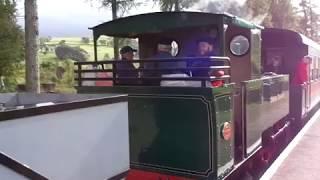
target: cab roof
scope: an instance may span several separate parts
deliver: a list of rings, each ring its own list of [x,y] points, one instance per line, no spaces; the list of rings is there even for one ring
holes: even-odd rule
[[[245,28],[252,29],[263,29],[263,27],[254,24],[237,17],[230,14],[222,13],[224,14],[218,14],[198,12],[156,12],[154,13],[142,14],[131,16],[121,18],[103,23],[89,29],[93,30],[94,37],[98,37],[102,35],[117,37],[134,38],[147,34],[151,34],[160,33],[173,30],[188,28],[204,27],[213,25],[226,24],[231,24]]]
[[[269,36],[273,36],[277,37],[277,45],[282,46],[288,46],[302,44],[313,48],[320,52],[320,45],[311,39],[302,34],[291,30],[274,28],[267,28],[261,33],[265,34],[269,34]],[[273,38],[267,38],[263,40],[268,42],[270,41],[274,41]]]

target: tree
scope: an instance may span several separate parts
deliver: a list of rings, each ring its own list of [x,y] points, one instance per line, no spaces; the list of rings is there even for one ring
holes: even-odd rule
[[[89,44],[90,42],[90,38],[88,37],[82,37],[81,40],[81,42],[85,44]]]
[[[40,39],[40,45],[41,43],[44,44],[51,41],[51,37],[40,37],[39,41]]]
[[[225,0],[221,0],[217,1],[211,1],[203,8],[201,8],[202,11],[214,13],[220,13],[227,12],[231,14],[235,15],[239,17],[241,17],[245,16],[245,14],[244,7],[240,5],[237,1]]]
[[[103,7],[111,8],[112,10],[112,18],[113,20],[118,18],[119,17],[118,13],[120,9],[121,15],[119,16],[123,16],[123,14],[133,7],[140,4],[141,3],[134,2],[134,0],[99,0],[101,3]],[[119,59],[119,45],[118,38],[114,38],[113,42],[114,48],[114,57],[115,59]]]
[[[66,45],[62,45],[55,48],[55,53],[58,59],[62,60],[71,59],[75,61],[86,61],[88,58],[89,54],[84,50],[79,47],[71,47]]]
[[[137,40],[129,38],[119,38],[119,44],[121,47],[126,46],[130,46],[134,48],[138,48],[138,44]]]
[[[266,25],[269,27],[273,25],[270,25],[270,20],[271,16],[269,13],[270,8],[271,4],[272,3],[270,2],[274,0],[247,0],[243,6],[245,14],[243,17],[243,18],[251,21],[257,24]]]
[[[23,61],[23,55],[24,57],[23,48],[23,33],[20,27],[17,23],[15,15],[16,11],[16,4],[14,1],[6,0],[0,0],[0,37],[1,41],[0,46],[0,91],[9,91],[15,89],[16,81],[16,76],[22,67],[21,61]]]
[[[162,11],[180,11],[186,8],[192,7],[191,6],[195,3],[199,1],[200,0],[153,0],[154,2],[159,3],[160,7]]]
[[[294,11],[295,11],[294,7],[292,5],[291,0],[284,0],[280,1],[276,0],[271,0],[271,3],[268,11],[268,15],[265,19],[263,23],[263,25],[278,28],[295,30],[297,26],[297,21],[298,17]],[[287,13],[282,13],[285,12]]]
[[[298,26],[297,21],[299,18],[295,12],[296,11],[292,4],[292,0],[247,0],[245,4],[246,14],[250,15],[246,17],[245,18],[267,27],[282,28],[286,29],[297,30]]]
[[[41,72],[40,70],[41,76],[40,75],[41,79],[40,77],[41,84],[51,83],[55,83],[57,82],[57,78],[55,72],[56,66],[57,66],[55,62],[53,61],[45,61],[41,63],[40,66]]]
[[[50,41],[50,38],[48,37],[40,37],[40,50],[43,54],[47,54],[49,50],[49,48],[46,43]]]
[[[99,43],[102,45],[106,45],[107,44],[107,40],[103,39],[99,40]]]
[[[226,12],[251,21],[258,21],[258,23],[261,23],[265,18],[268,14],[268,13],[270,6],[271,0],[247,0],[242,6],[238,1],[230,0],[218,0],[214,1],[211,1],[202,8],[200,10],[213,13],[222,13]]]
[[[26,42],[25,47],[26,69],[26,83],[27,91],[35,93],[40,93],[40,77],[38,58],[38,37],[39,33],[38,26],[37,0],[25,0],[25,44]]]
[[[65,45],[66,44],[66,40],[60,40],[58,44],[61,45]]]
[[[311,0],[301,0],[300,4],[301,11],[299,12],[302,12],[302,16],[299,21],[300,27],[301,27],[300,32],[301,32],[312,39],[318,41],[320,41],[320,37],[318,31],[319,33],[320,27],[320,14],[318,13],[316,13],[315,9],[318,8],[314,3],[313,5]]]
[[[266,15],[268,13],[271,3],[272,0],[247,0],[245,4],[246,11],[247,11],[246,13],[253,17],[261,16],[262,15]]]
[[[105,7],[110,8],[111,6],[113,17],[113,19],[116,19],[117,17],[121,17],[132,8],[141,4],[140,2],[136,2],[133,0],[97,0],[100,1],[102,6]]]

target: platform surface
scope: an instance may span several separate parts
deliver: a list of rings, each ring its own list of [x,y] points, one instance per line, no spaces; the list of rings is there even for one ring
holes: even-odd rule
[[[282,153],[261,178],[260,180],[316,180],[320,179],[320,109],[310,120],[294,139]]]

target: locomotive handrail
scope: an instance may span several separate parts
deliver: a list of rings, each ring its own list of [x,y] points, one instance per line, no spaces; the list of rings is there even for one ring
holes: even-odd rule
[[[223,75],[225,76],[218,77],[214,76],[206,77],[197,77],[189,78],[191,77],[186,78],[182,77],[175,77],[171,78],[165,77],[140,77],[136,78],[132,77],[120,77],[116,78],[118,80],[134,80],[138,79],[145,80],[171,80],[176,81],[180,80],[187,81],[198,81],[209,80],[207,81],[214,80],[220,80],[230,78],[230,76],[228,75]],[[115,78],[109,77],[111,78],[80,78],[83,80],[88,80],[86,81],[95,80],[114,80]],[[77,80],[79,80],[79,78],[74,78]]]
[[[206,87],[206,81],[222,80],[226,82],[230,82],[231,76],[231,65],[229,57],[177,57],[173,58],[168,58],[154,59],[156,58],[133,60],[109,60],[94,62],[76,62],[74,63],[77,68],[73,71],[78,75],[75,79],[78,82],[78,86],[82,86],[82,81],[111,81],[115,84],[122,80],[135,81],[134,85],[144,85],[143,80],[153,81],[200,81],[202,87]],[[140,64],[140,67],[135,69],[121,69],[117,67],[118,64],[122,64],[124,63]],[[109,77],[84,77],[86,73],[107,73],[112,73],[112,76],[109,74]],[[139,75],[136,77],[119,77],[117,73],[126,73],[136,73]],[[202,72],[207,72],[209,76],[192,76],[193,71]],[[161,77],[161,75],[168,75],[171,74],[183,74],[182,77],[174,77],[176,76],[168,77]],[[193,65],[194,62],[207,62],[213,65],[207,66],[200,64]],[[174,67],[173,63],[177,63],[179,62],[186,63],[182,66],[186,67]],[[222,75],[213,74],[211,73],[220,70],[224,72]],[[144,67],[144,64],[149,64],[153,66],[149,68]],[[171,63],[166,65],[166,67],[160,67],[162,63]],[[179,66],[178,64],[175,65]]]
[[[131,60],[128,62],[135,63],[154,62],[158,62],[156,63],[163,62],[185,62],[196,59],[199,60],[205,60],[213,62],[219,61],[222,62],[228,62],[229,66],[230,64],[230,59],[227,57],[209,56],[211,57],[183,57],[165,58],[155,58],[139,59]],[[76,62],[73,64],[78,65],[91,65],[104,64],[125,63],[129,61],[117,60],[104,60],[103,61],[99,61],[95,62],[95,61]]]
[[[173,70],[177,71],[181,71],[188,70],[186,71],[195,70],[211,70],[224,69],[228,69],[231,67],[229,66],[211,66],[209,67],[198,67],[180,68],[174,68],[176,69],[170,68],[165,68],[157,69],[159,68],[145,69],[140,69],[142,68],[131,70],[133,69],[117,69],[117,71],[122,72],[145,72],[152,71],[150,72],[157,71],[173,71]],[[80,73],[97,72],[113,72],[113,70],[111,69],[98,69],[86,70],[80,69],[82,70],[74,70],[75,73],[82,72]]]

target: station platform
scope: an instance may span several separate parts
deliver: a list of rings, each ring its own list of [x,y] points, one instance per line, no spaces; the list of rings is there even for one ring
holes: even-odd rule
[[[309,121],[293,140],[281,154],[264,174],[259,180],[316,180],[320,179],[320,122],[320,109]]]

